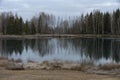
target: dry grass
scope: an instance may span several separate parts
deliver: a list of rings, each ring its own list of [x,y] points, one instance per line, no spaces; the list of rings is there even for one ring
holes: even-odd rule
[[[5,60],[7,58],[0,57],[0,60]]]
[[[107,64],[99,67],[101,68],[99,69],[105,70],[109,70],[120,69],[120,64]]]
[[[80,66],[77,66],[73,67],[69,70],[79,71],[83,71],[83,68],[85,67]]]
[[[12,60],[17,63],[21,63],[23,61],[20,59],[16,59],[18,60]]]
[[[46,66],[46,68],[44,70],[38,69],[40,70],[18,70],[19,66],[18,65],[17,70],[12,70],[0,69],[0,80],[119,80],[119,78],[110,76],[110,75],[103,76],[103,75],[88,74],[81,72],[87,69],[88,68],[90,68],[94,65],[91,63],[85,63],[85,62],[81,64],[76,64],[69,62],[64,62],[64,63],[57,61],[50,62],[46,61],[45,61],[40,64],[41,65]],[[14,67],[14,65],[12,65],[14,62],[4,59],[1,59],[0,62],[0,67],[3,67],[10,66],[10,65]],[[105,65],[100,67],[102,69],[109,70],[115,68],[120,68],[120,66],[116,65]],[[48,66],[49,68],[51,65],[51,69],[47,69]],[[35,63],[33,62],[29,61],[32,63]],[[37,64],[36,62],[35,64]]]

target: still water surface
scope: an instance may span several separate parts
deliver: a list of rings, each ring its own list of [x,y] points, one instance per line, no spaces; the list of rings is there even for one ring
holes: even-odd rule
[[[0,56],[3,57],[16,60],[20,59],[21,60],[25,63],[32,60],[33,61],[40,61],[51,60],[55,60],[70,61],[83,63],[84,62],[91,62],[95,64],[99,64],[114,63],[119,63],[120,61],[120,39],[95,38],[43,38],[39,39],[23,39],[19,40],[13,39],[6,39],[0,40]]]

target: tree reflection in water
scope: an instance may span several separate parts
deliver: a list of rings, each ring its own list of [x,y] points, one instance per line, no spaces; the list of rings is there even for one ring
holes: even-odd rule
[[[68,60],[66,59],[73,61],[71,60],[80,61],[87,59],[85,60],[90,60],[96,62],[96,63],[103,59],[107,61],[107,60],[111,60],[113,62],[119,62],[120,60],[120,51],[119,53],[120,47],[120,40],[118,39],[113,39],[95,38],[43,38],[41,39],[32,39],[14,40],[10,39],[4,40],[0,40],[0,54],[2,57],[13,58],[17,56],[18,55],[22,55],[25,54],[24,58],[27,55],[31,56],[29,57],[34,57],[33,60],[33,62],[36,57],[40,58],[41,61],[45,56],[45,59],[49,60],[49,58],[52,59],[63,59]],[[29,54],[30,49],[33,52],[30,54],[34,54],[34,56],[30,55]],[[12,57],[11,57],[13,54],[13,52],[16,56]]]

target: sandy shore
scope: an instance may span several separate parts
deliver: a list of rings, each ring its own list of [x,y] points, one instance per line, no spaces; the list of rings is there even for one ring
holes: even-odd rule
[[[2,58],[0,58],[0,80],[119,80],[120,78],[120,66],[118,65],[113,65],[115,66],[110,65],[106,65],[99,67],[94,66],[90,65],[91,66],[86,65],[88,66],[81,64],[83,65],[80,65],[76,63],[66,62],[54,61],[48,62],[50,61],[39,62],[41,63],[33,62],[32,61],[25,64],[23,64],[20,62],[16,62]],[[110,73],[112,74],[109,74]]]

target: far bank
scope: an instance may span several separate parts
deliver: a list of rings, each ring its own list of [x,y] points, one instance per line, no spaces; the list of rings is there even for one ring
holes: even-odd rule
[[[44,38],[48,37],[52,37],[55,38],[53,37],[58,38],[120,38],[120,35],[115,35],[105,34],[107,35],[103,34],[105,35],[99,34],[43,34],[29,35],[2,35],[1,33],[0,38],[1,39],[2,39],[6,38],[4,39],[9,38],[22,39],[30,39],[37,38],[46,37]]]

